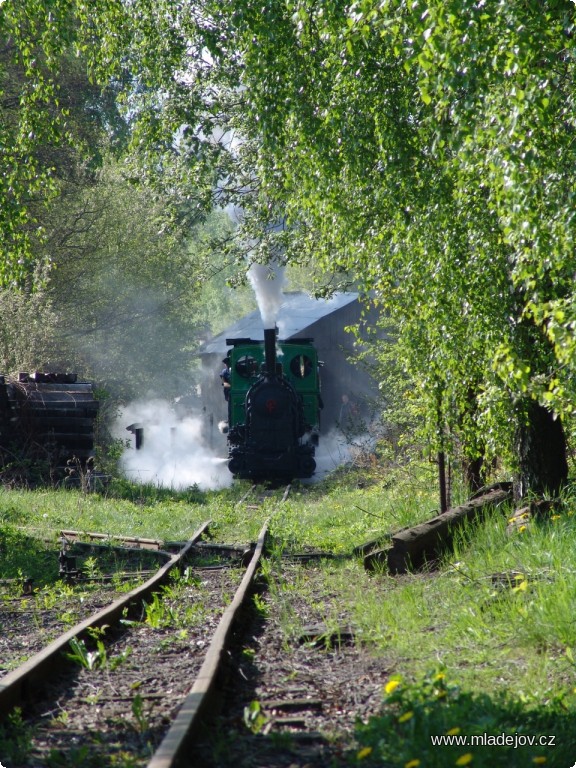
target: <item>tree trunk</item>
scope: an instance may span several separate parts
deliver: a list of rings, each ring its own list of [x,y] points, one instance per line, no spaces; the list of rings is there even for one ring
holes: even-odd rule
[[[482,455],[472,460],[464,459],[463,464],[463,470],[465,479],[468,487],[471,493],[474,493],[484,486],[485,482],[484,465],[484,459]]]
[[[522,402],[521,415],[518,432],[517,447],[520,465],[516,494],[517,499],[530,493],[540,496],[545,494],[556,496],[568,478],[567,445],[561,419],[552,412],[535,401],[531,400]]]
[[[446,468],[445,455],[443,451],[438,451],[438,467],[439,483],[440,505],[440,512],[442,513],[447,511],[449,506],[448,490],[448,486],[446,474]]]

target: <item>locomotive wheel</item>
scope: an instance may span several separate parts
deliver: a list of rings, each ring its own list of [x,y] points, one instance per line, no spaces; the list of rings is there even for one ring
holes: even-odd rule
[[[238,457],[234,457],[229,460],[228,465],[229,470],[233,475],[237,475],[241,474],[244,466],[244,462]]]
[[[300,472],[301,476],[306,477],[310,477],[314,472],[316,468],[316,462],[311,456],[307,456],[303,457],[299,463],[300,467]]]

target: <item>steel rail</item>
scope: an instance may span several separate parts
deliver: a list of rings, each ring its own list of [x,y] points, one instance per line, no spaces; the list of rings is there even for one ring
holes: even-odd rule
[[[157,750],[147,765],[147,768],[177,768],[181,766],[190,767],[193,763],[190,753],[194,739],[214,709],[217,696],[217,683],[231,635],[232,629],[245,605],[259,567],[261,558],[264,552],[268,530],[268,522],[261,530],[254,552],[241,583],[232,601],[225,611],[214,634],[199,672],[175,719]]]
[[[197,530],[180,551],[172,556],[169,561],[160,568],[152,578],[103,609],[82,621],[60,636],[43,649],[30,658],[23,664],[0,679],[0,721],[15,707],[21,705],[36,695],[38,687],[44,685],[50,677],[54,677],[62,665],[63,656],[68,647],[70,640],[81,636],[92,628],[117,624],[123,616],[124,611],[131,605],[148,597],[164,583],[173,569],[185,560],[190,550],[210,525],[211,521],[207,521]]]
[[[68,540],[76,542],[81,539],[87,539],[93,541],[103,541],[106,543],[123,545],[127,548],[144,549],[154,551],[162,549],[163,542],[159,540],[147,538],[122,536],[95,532],[85,532],[74,530],[60,530],[60,536]]]

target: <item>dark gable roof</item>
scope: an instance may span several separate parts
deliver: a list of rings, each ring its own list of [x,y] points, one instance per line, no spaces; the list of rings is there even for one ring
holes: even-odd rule
[[[337,311],[358,299],[358,293],[337,293],[329,299],[316,299],[302,292],[284,293],[284,300],[280,308],[277,321],[280,339],[287,339],[306,334],[306,329],[321,319]],[[258,309],[235,323],[201,347],[199,355],[224,354],[229,346],[225,343],[227,338],[251,338],[256,340],[263,339],[263,323]]]

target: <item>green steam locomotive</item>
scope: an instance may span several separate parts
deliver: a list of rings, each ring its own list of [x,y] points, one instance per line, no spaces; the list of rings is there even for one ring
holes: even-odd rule
[[[233,475],[241,479],[264,480],[287,480],[311,477],[316,467],[314,456],[319,439],[321,400],[318,354],[310,338],[303,338],[278,341],[276,329],[265,329],[263,342],[245,338],[225,340],[230,347],[226,360],[227,370],[228,428],[229,468]]]

